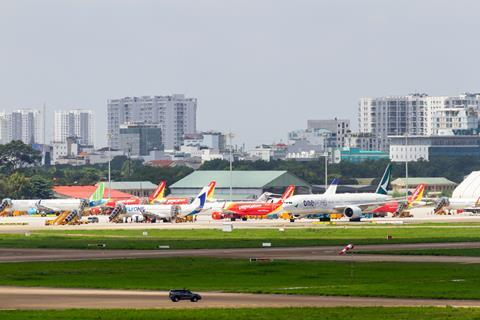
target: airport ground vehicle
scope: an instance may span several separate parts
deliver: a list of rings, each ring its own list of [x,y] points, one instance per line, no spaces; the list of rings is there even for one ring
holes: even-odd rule
[[[99,222],[99,218],[94,216],[91,216],[87,218],[88,222],[91,223],[97,223]]]
[[[189,290],[183,289],[179,290],[170,290],[169,294],[169,298],[174,302],[177,302],[181,300],[189,300],[192,302],[197,302],[197,301],[202,299],[202,297],[198,294],[194,293]]]

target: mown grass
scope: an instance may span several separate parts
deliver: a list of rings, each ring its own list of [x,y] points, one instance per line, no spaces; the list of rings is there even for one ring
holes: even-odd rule
[[[91,310],[83,309],[61,310],[26,311],[0,311],[0,318],[14,320],[20,319],[43,320],[68,319],[72,320],[83,319],[107,320],[112,319],[124,320],[162,319],[183,320],[187,319],[208,320],[214,319],[223,320],[234,320],[241,319],[264,320],[272,319],[285,320],[297,319],[310,320],[318,319],[341,320],[345,319],[354,320],[368,319],[373,320],[418,320],[463,319],[467,320],[480,318],[480,309],[470,308],[426,308],[414,307],[392,308],[370,307],[359,308],[349,307],[338,307],[336,308],[274,308],[208,309],[156,310]]]
[[[280,261],[251,263],[248,259],[180,258],[162,258],[158,259],[110,260],[90,261],[6,263],[0,265],[0,285],[93,288],[168,290],[174,288],[188,288],[198,291],[215,291],[261,293],[358,296],[465,299],[480,299],[480,264],[398,263],[360,263],[304,261]]]
[[[413,249],[391,250],[386,250],[376,251],[372,250],[366,251],[358,251],[355,253],[366,254],[376,254],[399,255],[422,255],[445,256],[459,256],[480,257],[480,248],[463,248],[441,249],[434,249]]]
[[[388,226],[376,226],[378,227],[348,228],[337,227],[317,228],[285,228],[283,232],[278,229],[237,229],[230,233],[212,229],[170,230],[155,229],[143,230],[60,230],[32,232],[28,237],[23,234],[0,234],[0,247],[27,248],[98,248],[94,244],[106,244],[106,249],[154,249],[161,245],[168,245],[174,249],[197,248],[237,248],[260,247],[263,242],[271,242],[273,247],[336,245],[345,245],[346,243],[365,244],[404,243],[452,242],[469,241],[480,241],[480,233],[478,228],[458,227],[436,227],[432,226],[418,227]],[[388,235],[392,236],[392,240],[387,240]],[[144,231],[148,232],[147,236],[142,235]]]

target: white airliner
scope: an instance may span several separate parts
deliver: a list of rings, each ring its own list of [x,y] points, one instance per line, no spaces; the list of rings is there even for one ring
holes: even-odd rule
[[[324,214],[341,213],[352,221],[359,221],[363,212],[374,208],[393,199],[387,195],[387,189],[390,182],[392,167],[389,163],[375,193],[350,193],[336,194],[334,189],[329,189],[323,194],[295,195],[284,201],[283,206],[284,210],[290,213],[292,217],[291,222],[296,218],[301,218],[309,215]]]
[[[140,222],[147,218],[155,220],[172,221],[177,217],[182,218],[195,215],[201,212],[205,205],[207,194],[210,189],[210,186],[205,186],[197,196],[192,203],[188,204],[176,205],[172,204],[170,205],[166,204],[152,205],[147,204],[145,205],[129,205],[117,204],[117,205],[109,217],[110,222],[120,218],[130,218],[136,222]]]

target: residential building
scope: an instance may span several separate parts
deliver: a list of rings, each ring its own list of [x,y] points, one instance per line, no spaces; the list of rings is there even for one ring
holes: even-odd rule
[[[151,150],[163,150],[162,141],[162,132],[158,124],[137,123],[125,123],[120,125],[119,135],[120,139],[120,150],[123,150],[125,154],[132,156],[148,156]]]
[[[345,144],[346,140],[351,133],[350,126],[350,120],[346,119],[341,119],[333,118],[335,119],[319,120],[307,120],[307,130],[315,130],[322,129],[327,130],[331,132],[331,136],[334,142],[334,147],[342,147],[346,146]]]
[[[94,145],[94,119],[92,110],[75,109],[73,110],[56,110],[54,116],[54,128],[53,141],[58,142],[66,142],[67,137],[76,137],[79,144],[84,145]]]
[[[439,111],[450,108],[463,109],[471,108],[475,111],[479,111],[480,101],[480,94],[476,94],[467,93],[456,96],[431,96],[423,93],[421,94],[412,94],[404,96],[388,96],[373,98],[361,98],[359,102],[358,122],[359,124],[359,133],[367,134],[372,134],[378,138],[380,150],[388,151],[390,142],[388,137],[393,136],[409,135],[420,136],[434,135],[436,130],[434,118],[438,116]]]
[[[54,164],[59,164],[61,159],[76,159],[80,152],[80,146],[77,141],[76,137],[68,137],[65,142],[60,142],[62,141],[52,143],[52,159],[51,159]]]
[[[201,148],[205,148],[212,149],[218,153],[222,153],[226,151],[226,135],[220,132],[212,131],[206,131],[206,132],[187,134],[184,137],[183,146],[197,146]]]
[[[347,147],[351,148],[355,148],[368,151],[372,151],[379,150],[380,148],[379,144],[379,140],[377,137],[370,133],[353,133],[347,138],[345,143]]]
[[[143,122],[149,124],[155,124],[160,127],[162,134],[161,144],[168,150],[172,150],[181,146],[185,135],[196,132],[196,122],[197,100],[194,98],[187,98],[182,94],[175,94],[168,96],[154,96],[128,97],[108,100],[107,109],[107,114],[109,139],[109,143],[112,148],[120,149],[120,126],[125,123],[138,122]]]
[[[7,113],[5,112],[0,113],[0,143],[8,143],[14,140],[20,140],[26,144],[43,144],[43,116],[42,111],[30,109],[22,109]]]
[[[466,130],[479,128],[479,112],[470,107],[466,108],[445,108],[434,112],[432,120],[433,121],[432,130],[432,135],[437,135],[441,130],[448,129],[450,130],[455,129],[461,129]]]

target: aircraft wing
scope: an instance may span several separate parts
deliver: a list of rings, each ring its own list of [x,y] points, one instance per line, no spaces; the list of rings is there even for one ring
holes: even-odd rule
[[[58,212],[63,211],[62,209],[57,207],[51,206],[46,206],[42,204],[36,204],[36,206],[39,211],[48,212]]]
[[[334,210],[340,213],[342,213],[346,207],[356,207],[360,208],[363,212],[368,212],[375,209],[376,208],[389,202],[401,200],[406,198],[402,197],[404,198],[392,198],[387,200],[375,202],[371,202],[356,204],[347,204],[336,206],[335,205]]]
[[[142,215],[149,218],[170,218],[172,217],[169,213],[168,215],[165,213],[160,213],[144,209],[144,210],[141,211]]]

